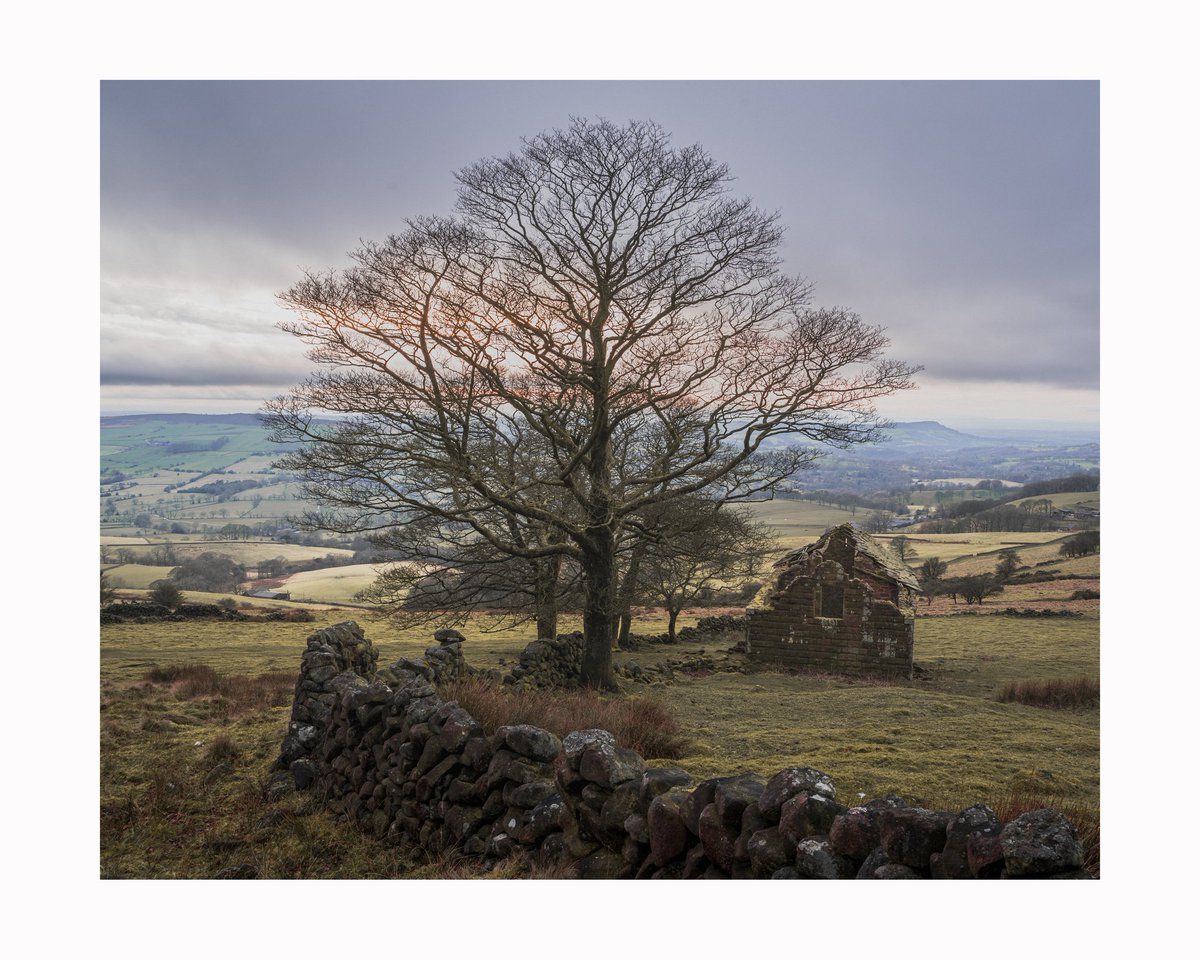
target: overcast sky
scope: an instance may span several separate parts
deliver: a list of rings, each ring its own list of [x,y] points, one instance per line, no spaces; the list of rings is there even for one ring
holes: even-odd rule
[[[897,420],[932,419],[968,429],[992,420],[1040,420],[1095,425],[1099,416],[1099,87],[1094,82],[175,82],[141,81],[102,84],[102,188],[101,351],[102,412],[248,412],[294,383],[308,369],[299,344],[274,326],[289,315],[273,299],[305,270],[345,266],[347,250],[401,229],[405,217],[453,212],[456,170],[479,158],[516,149],[521,137],[566,124],[571,115],[655,120],[681,145],[699,142],[738,177],[733,189],[783,217],[787,269],[816,283],[816,303],[850,307],[889,331],[893,355],[924,367],[917,390],[885,401],[880,409]]]

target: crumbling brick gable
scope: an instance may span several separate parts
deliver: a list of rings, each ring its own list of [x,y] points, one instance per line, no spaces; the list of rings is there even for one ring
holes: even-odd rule
[[[884,546],[845,524],[830,530],[815,544],[781,559],[774,582],[764,589],[765,597],[748,610],[749,657],[760,661],[846,673],[912,677],[914,629],[912,580]]]

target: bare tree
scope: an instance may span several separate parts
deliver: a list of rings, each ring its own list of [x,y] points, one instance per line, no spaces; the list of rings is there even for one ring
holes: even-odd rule
[[[703,502],[692,498],[673,502],[673,515],[664,526],[664,538],[650,546],[642,563],[639,576],[645,591],[667,609],[669,638],[674,642],[678,614],[714,586],[729,582],[739,582],[752,579],[775,545],[766,525],[754,521],[748,510],[732,508],[722,510],[720,503]]]
[[[885,511],[873,511],[862,524],[867,533],[886,533],[890,528],[890,517]]]
[[[382,571],[372,586],[361,593],[361,598],[378,605],[409,625],[435,622],[462,623],[480,609],[496,614],[494,625],[497,630],[533,621],[540,639],[556,637],[559,609],[577,594],[578,570],[561,554],[532,558],[516,556],[469,531],[434,522],[415,520],[372,536],[374,544],[405,557]],[[528,528],[513,517],[508,534],[515,545],[542,542],[554,533]]]
[[[929,606],[934,598],[944,592],[942,581],[948,568],[948,563],[935,556],[927,558],[921,565],[918,572],[920,588]]]
[[[846,309],[810,307],[811,285],[780,272],[778,218],[728,194],[729,172],[698,146],[675,149],[655,124],[575,120],[568,129],[532,137],[515,155],[483,160],[459,172],[459,218],[413,220],[406,232],[355,252],[356,267],[336,274],[309,275],[280,298],[299,316],[284,328],[306,341],[322,370],[268,408],[277,438],[306,442],[306,453],[285,458],[286,467],[303,476],[309,491],[381,528],[423,516],[463,526],[505,553],[531,560],[563,555],[579,564],[585,589],[583,681],[590,686],[610,686],[612,629],[619,614],[618,555],[625,534],[653,505],[701,493],[718,502],[758,498],[819,456],[813,446],[776,447],[766,441],[784,437],[844,446],[877,439],[876,398],[910,386],[914,367],[883,358],[886,336]],[[537,436],[541,469],[527,479],[498,468],[519,436]],[[497,534],[506,515],[544,525],[556,537],[524,545]],[[622,462],[619,451],[645,446],[653,435],[656,448]],[[321,409],[336,415],[332,424],[312,417]]]
[[[151,601],[173,609],[183,602],[184,596],[177,584],[168,579],[162,579],[151,582],[148,597]]]

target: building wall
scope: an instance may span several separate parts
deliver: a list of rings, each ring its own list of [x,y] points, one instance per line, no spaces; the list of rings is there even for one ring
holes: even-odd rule
[[[767,606],[747,611],[750,659],[798,668],[809,668],[844,673],[912,677],[914,620],[898,607],[901,592],[907,589],[886,578],[850,574],[854,569],[853,549],[846,556],[842,545],[835,543],[812,569],[799,568],[780,576],[780,588]],[[841,591],[843,603],[840,617],[820,615],[829,611],[823,593]]]

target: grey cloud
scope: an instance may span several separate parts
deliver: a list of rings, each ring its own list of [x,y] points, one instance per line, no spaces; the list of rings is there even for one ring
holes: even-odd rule
[[[282,315],[271,298],[305,270],[342,266],[356,243],[402,229],[404,217],[452,210],[455,186],[451,172],[477,158],[513,150],[521,137],[566,122],[569,114],[655,119],[681,144],[700,142],[739,177],[733,188],[783,217],[787,267],[817,282],[817,303],[845,305],[887,328],[898,355],[949,381],[1094,386],[1098,380],[1099,270],[1098,84],[1092,83],[746,83],[121,82],[102,84],[102,262],[106,341],[122,340],[103,354],[106,382],[200,383],[201,369],[223,384],[233,375],[267,377],[267,369],[300,370],[303,363],[231,356],[194,365],[210,344],[252,335],[243,352],[291,350],[271,328]],[[170,338],[184,337],[190,346],[177,357]]]
[[[163,385],[180,386],[234,386],[241,385],[270,386],[285,389],[303,376],[305,371],[290,365],[264,360],[226,356],[194,356],[182,352],[173,354],[141,355],[117,354],[106,361],[101,370],[101,386]]]

